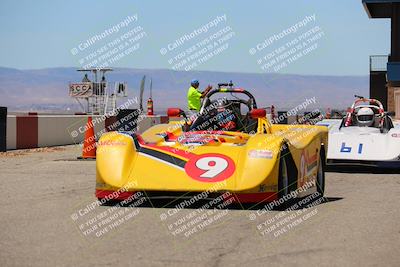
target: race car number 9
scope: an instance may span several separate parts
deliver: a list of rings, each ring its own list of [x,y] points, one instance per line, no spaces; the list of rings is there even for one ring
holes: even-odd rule
[[[225,180],[229,178],[234,173],[235,169],[235,165],[232,159],[227,156],[220,154],[214,154],[204,154],[193,157],[185,164],[185,170],[188,175],[192,178],[198,181],[205,182],[216,182]]]

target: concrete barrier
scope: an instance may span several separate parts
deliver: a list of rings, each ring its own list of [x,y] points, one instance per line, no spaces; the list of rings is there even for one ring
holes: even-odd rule
[[[34,114],[30,115],[7,115],[6,150],[54,146],[76,144],[82,143],[84,138],[84,134],[86,130],[86,125],[89,115],[41,115]],[[97,139],[105,132],[116,129],[119,125],[116,117],[111,117],[107,118],[97,115],[92,116],[95,133]],[[138,121],[137,130],[140,134],[150,127],[163,121],[166,122],[165,116],[146,116]]]
[[[6,150],[30,148],[78,144],[83,142],[86,125],[89,115],[84,114],[80,115],[43,115],[35,113],[30,113],[30,115],[7,115],[5,137]],[[97,140],[104,132],[115,130],[121,125],[116,116],[105,118],[104,116],[94,115],[92,117]],[[135,129],[139,134],[143,132],[154,125],[162,123],[168,123],[169,120],[182,120],[182,118],[170,118],[158,115],[150,116],[139,117]],[[292,124],[296,123],[296,116],[287,116],[287,123]],[[271,119],[270,114],[267,114],[268,119]],[[0,128],[0,139],[2,137]]]
[[[88,120],[88,116],[64,116],[46,115],[44,116],[37,116],[38,120],[38,137],[37,146],[41,147],[59,145],[64,145],[80,143],[83,141],[85,130],[85,126]],[[104,122],[100,123],[94,124],[94,128],[96,133],[104,130]]]
[[[18,148],[17,147],[17,131],[16,116],[14,115],[9,115],[7,116],[6,137],[6,146],[7,150],[14,149]]]

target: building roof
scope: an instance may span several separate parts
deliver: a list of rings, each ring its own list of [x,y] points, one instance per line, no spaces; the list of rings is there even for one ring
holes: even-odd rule
[[[400,0],[362,0],[363,5],[367,13],[370,18],[391,18],[392,14],[392,3],[400,3]]]

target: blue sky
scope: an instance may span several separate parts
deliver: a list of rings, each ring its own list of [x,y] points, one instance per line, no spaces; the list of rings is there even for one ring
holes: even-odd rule
[[[147,36],[140,41],[140,49],[134,53],[130,54],[115,62],[114,67],[146,68],[150,69],[171,68],[167,57],[160,55],[160,49],[186,33],[190,32],[218,16],[226,14],[227,19],[226,23],[236,34],[229,42],[229,48],[196,68],[198,70],[247,72],[263,72],[258,65],[255,57],[248,54],[250,49],[270,36],[283,30],[310,15],[316,14],[314,25],[318,25],[325,34],[318,42],[318,49],[278,72],[285,73],[329,75],[367,75],[369,70],[369,54],[388,54],[390,49],[390,20],[369,20],[360,0],[338,0],[310,1],[297,0],[263,1],[137,1],[73,0],[67,1],[55,0],[49,1],[45,0],[39,1],[1,0],[0,5],[0,66],[24,69],[34,69],[38,68],[79,66],[79,57],[71,54],[72,49],[95,34],[100,33],[118,23],[128,16],[138,14],[138,20],[134,25],[141,25]],[[120,34],[114,33],[104,44]],[[297,36],[294,34],[286,40]]]

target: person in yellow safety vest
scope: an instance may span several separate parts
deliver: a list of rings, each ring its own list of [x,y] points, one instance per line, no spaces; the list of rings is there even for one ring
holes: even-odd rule
[[[191,81],[191,86],[188,91],[187,95],[188,103],[188,107],[190,115],[192,115],[199,112],[201,107],[201,98],[205,97],[210,90],[212,89],[212,85],[208,85],[203,92],[198,91],[199,84],[198,80],[195,79]]]

